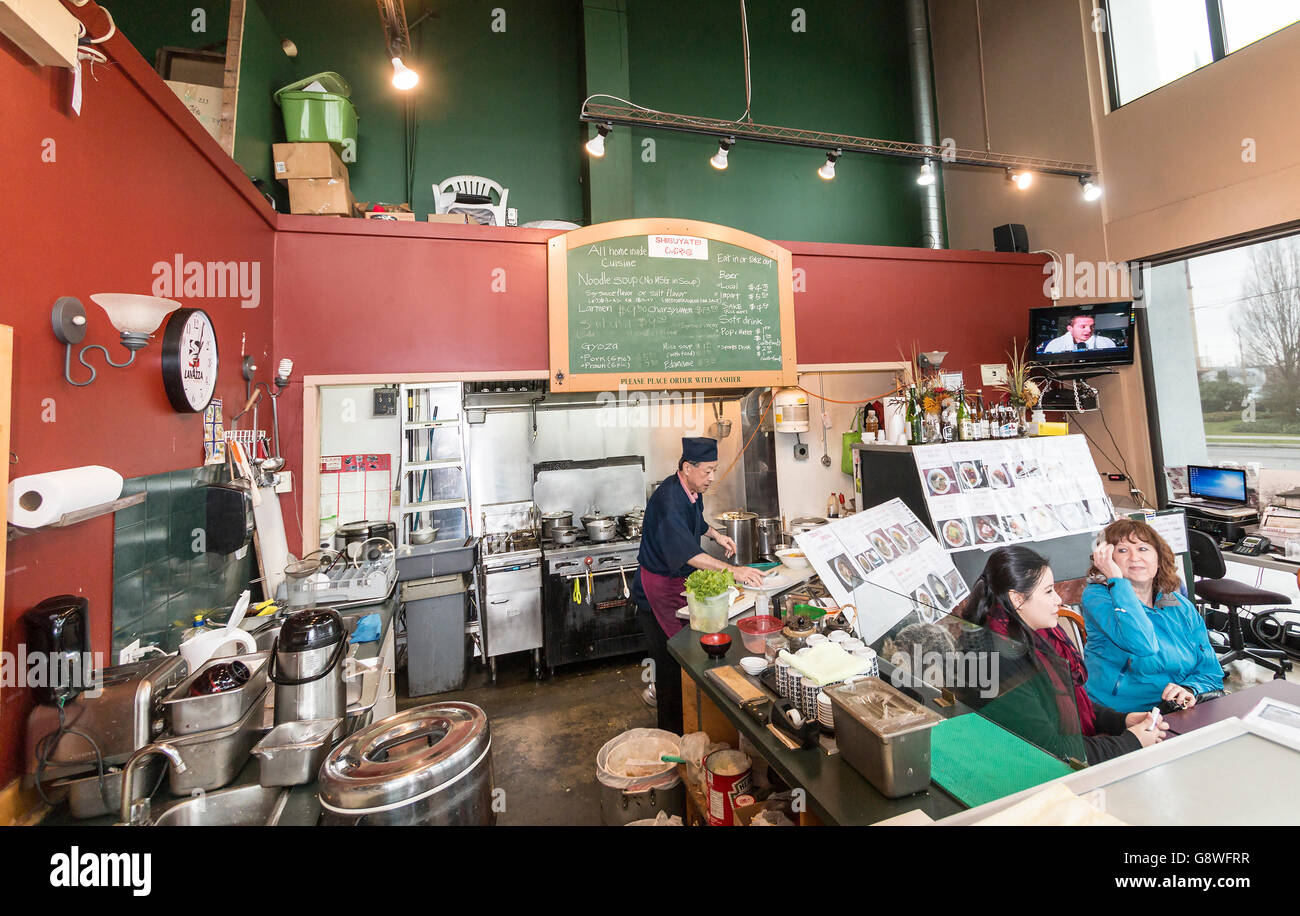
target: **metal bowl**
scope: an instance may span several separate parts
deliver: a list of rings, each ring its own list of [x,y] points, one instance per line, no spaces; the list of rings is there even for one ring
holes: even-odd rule
[[[413,544],[418,544],[422,545],[431,543],[435,538],[438,528],[434,527],[425,527],[413,531],[410,536],[410,542]]]
[[[556,544],[562,545],[571,544],[575,542],[579,534],[583,529],[571,525],[569,526],[553,526],[550,530],[550,536],[552,541]]]

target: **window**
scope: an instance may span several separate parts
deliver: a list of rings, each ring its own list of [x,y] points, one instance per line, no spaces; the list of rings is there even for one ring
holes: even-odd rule
[[[1143,276],[1152,374],[1150,385],[1160,428],[1155,432],[1165,467],[1258,463],[1264,471],[1300,471],[1300,236],[1288,236],[1147,269]]]
[[[1300,20],[1300,0],[1220,0],[1226,52],[1230,53],[1271,34]]]
[[[1103,0],[1113,109],[1119,107],[1300,20],[1300,0]]]

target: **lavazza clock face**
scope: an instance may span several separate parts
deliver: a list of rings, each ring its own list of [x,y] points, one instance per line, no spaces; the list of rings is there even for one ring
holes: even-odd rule
[[[165,390],[173,407],[179,412],[198,412],[204,410],[212,399],[216,387],[218,370],[218,351],[214,327],[208,315],[202,309],[179,309],[170,316],[164,333],[162,355],[162,371]]]

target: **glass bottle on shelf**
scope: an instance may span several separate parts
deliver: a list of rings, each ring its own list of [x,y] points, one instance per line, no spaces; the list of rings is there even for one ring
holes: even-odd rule
[[[972,418],[968,409],[964,388],[957,391],[956,410],[957,437],[959,441],[972,441],[974,438]]]
[[[907,423],[909,444],[919,445],[923,443],[923,427],[921,414],[922,410],[915,386],[911,386],[908,391],[906,413],[905,418]]]

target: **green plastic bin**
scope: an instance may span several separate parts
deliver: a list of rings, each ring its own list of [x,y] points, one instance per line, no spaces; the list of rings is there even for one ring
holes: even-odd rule
[[[350,84],[336,72],[328,71],[310,76],[279,89],[275,94],[275,100],[282,110],[287,142],[329,142],[341,152],[345,143],[356,144],[358,117],[350,99]],[[305,87],[318,80],[327,91],[303,91]]]

